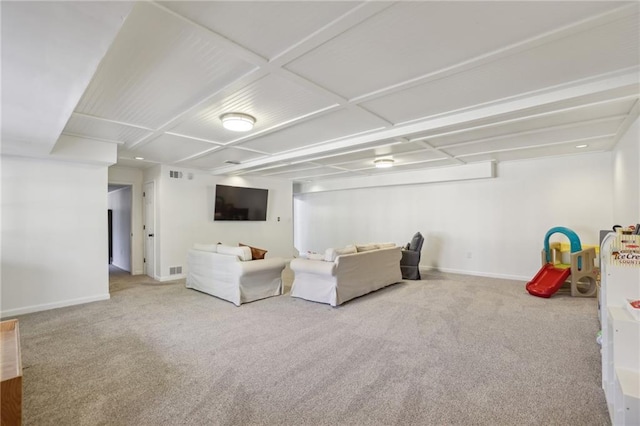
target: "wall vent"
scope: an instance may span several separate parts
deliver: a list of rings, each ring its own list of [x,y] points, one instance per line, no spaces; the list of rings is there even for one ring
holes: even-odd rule
[[[182,266],[176,266],[174,267],[170,267],[170,275],[174,275],[181,274],[182,272]]]
[[[170,171],[170,178],[175,178],[179,179],[183,177],[183,173],[179,171]]]

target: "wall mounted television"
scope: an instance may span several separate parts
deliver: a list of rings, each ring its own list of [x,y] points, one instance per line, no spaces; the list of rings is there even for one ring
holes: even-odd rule
[[[222,185],[216,185],[215,196],[214,221],[266,221],[268,197],[268,189],[239,187]]]

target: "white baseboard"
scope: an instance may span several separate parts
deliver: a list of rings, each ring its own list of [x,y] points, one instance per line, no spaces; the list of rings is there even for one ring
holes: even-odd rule
[[[88,303],[110,299],[110,294],[103,294],[89,297],[66,300],[57,302],[38,305],[34,305],[20,308],[5,310],[0,313],[0,317],[3,318],[26,314],[36,312],[71,306],[75,305]]]
[[[431,270],[435,270],[447,273],[452,273],[465,275],[485,277],[503,279],[523,281],[530,281],[533,277],[527,277],[516,275],[501,274],[484,272],[477,271],[459,270],[461,269],[442,268],[426,267],[421,265],[420,270],[428,271]]]

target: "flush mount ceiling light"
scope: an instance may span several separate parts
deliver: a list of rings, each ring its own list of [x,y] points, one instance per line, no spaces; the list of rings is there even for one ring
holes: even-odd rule
[[[144,160],[144,157],[137,156],[136,158],[135,156],[135,160]]]
[[[381,158],[383,159],[378,159],[374,160],[375,167],[378,168],[388,168],[392,167],[394,163],[394,159],[385,158]]]
[[[588,145],[586,144],[582,144],[580,145],[576,145],[576,149],[577,148],[579,149],[588,147]]]
[[[232,131],[245,132],[251,130],[256,122],[255,118],[249,115],[241,113],[227,113],[220,116],[222,123],[224,128]]]

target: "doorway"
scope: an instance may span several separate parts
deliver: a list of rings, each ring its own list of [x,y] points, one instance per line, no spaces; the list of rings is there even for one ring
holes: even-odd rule
[[[130,274],[132,269],[132,185],[121,185],[109,184],[108,189],[108,217],[109,261],[110,269],[115,268]]]

